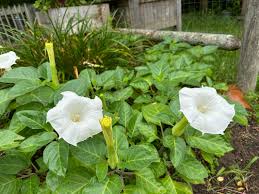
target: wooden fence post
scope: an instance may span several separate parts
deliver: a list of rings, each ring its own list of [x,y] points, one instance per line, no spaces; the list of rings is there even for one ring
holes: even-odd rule
[[[259,19],[258,21],[259,15],[259,1],[257,0],[249,0],[249,3],[245,19],[245,30],[242,43],[241,52],[240,63],[239,61],[238,69],[237,82],[242,91],[246,92],[250,91],[254,91],[256,87],[257,79],[259,68]]]

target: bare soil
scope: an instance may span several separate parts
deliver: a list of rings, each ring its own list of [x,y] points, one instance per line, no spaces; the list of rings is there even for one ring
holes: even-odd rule
[[[248,127],[244,127],[237,125],[231,128],[232,136],[232,144],[235,150],[230,153],[226,154],[219,162],[220,163],[219,170],[223,167],[228,168],[232,165],[238,165],[240,170],[244,169],[244,168],[255,156],[259,156],[259,125],[255,121],[251,121]],[[246,180],[243,183],[236,180],[234,178],[236,174],[232,173],[227,175],[223,175],[225,181],[219,182],[216,177],[208,179],[205,185],[194,185],[194,193],[197,194],[250,194],[259,194],[259,160],[257,160],[248,171],[248,173],[243,173]]]

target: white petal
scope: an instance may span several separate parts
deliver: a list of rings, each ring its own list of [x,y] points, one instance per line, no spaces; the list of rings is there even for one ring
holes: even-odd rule
[[[1,56],[0,54],[0,69],[3,69],[10,70],[12,65],[15,64],[17,59],[19,59],[19,57],[17,57],[15,52],[11,51],[10,52],[2,54]]]
[[[234,106],[229,104],[224,98],[217,94],[215,88],[204,87],[202,88],[184,88],[180,90],[179,94],[180,104],[181,110],[189,122],[192,127],[199,130],[203,133],[218,134],[222,134],[232,120],[235,114]],[[207,109],[204,113],[199,110],[199,107],[204,107]]]
[[[93,136],[102,131],[99,121],[103,116],[102,109],[102,101],[97,97],[93,99],[88,98],[79,96],[73,92],[67,91],[62,93],[63,97],[57,104],[55,107],[48,111],[47,116],[47,120],[57,132],[60,138],[62,138],[67,142],[71,144],[76,146],[78,142],[84,141],[88,138]],[[75,115],[78,116],[78,121],[74,121],[73,118]]]

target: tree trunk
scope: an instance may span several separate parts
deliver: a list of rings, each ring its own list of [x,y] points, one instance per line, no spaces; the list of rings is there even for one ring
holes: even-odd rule
[[[246,12],[247,12],[248,4],[249,0],[241,0],[242,4],[241,11],[241,15],[244,16],[245,16]]]
[[[242,91],[246,92],[250,91],[254,91],[256,87],[257,77],[259,69],[259,19],[258,21],[259,15],[259,1],[257,0],[249,0],[248,10],[246,14],[245,21],[245,30],[242,43],[240,60],[238,68],[238,74],[237,79],[238,85],[241,89]]]
[[[240,48],[241,46],[241,41],[233,35],[221,34],[200,33],[194,32],[189,32],[167,31],[151,30],[141,29],[129,29],[124,28],[120,29],[115,29],[119,32],[127,34],[137,34],[142,35],[152,40],[159,41],[163,40],[167,36],[177,40],[187,42],[193,45],[199,45],[197,44],[208,45],[215,45],[222,49],[227,50],[236,50]]]

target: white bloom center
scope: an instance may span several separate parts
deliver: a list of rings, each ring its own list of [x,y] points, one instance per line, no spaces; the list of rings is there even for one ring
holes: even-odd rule
[[[71,120],[74,122],[80,122],[81,115],[78,113],[73,114],[71,116]]]
[[[102,102],[100,98],[96,97],[92,99],[80,96],[73,92],[67,91],[62,93],[63,97],[54,108],[50,109],[47,114],[47,120],[52,126],[59,135],[59,137],[64,139],[68,143],[76,146],[80,142],[85,140],[101,132],[102,130],[99,120],[103,118],[102,107]]]
[[[235,114],[234,106],[229,104],[224,98],[217,94],[216,90],[214,88],[206,87],[200,88],[182,88],[179,92],[180,108],[183,113],[192,127],[204,133],[215,134],[223,134],[225,130],[231,121]]]

